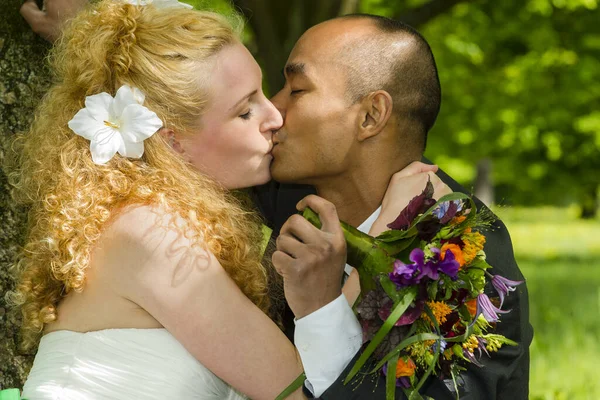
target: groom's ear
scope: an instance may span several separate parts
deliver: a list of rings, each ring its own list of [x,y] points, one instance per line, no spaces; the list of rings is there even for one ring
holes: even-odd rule
[[[370,93],[361,100],[361,105],[359,115],[359,127],[358,140],[362,141],[375,136],[381,132],[386,126],[392,114],[393,102],[391,95],[386,90],[378,90]]]

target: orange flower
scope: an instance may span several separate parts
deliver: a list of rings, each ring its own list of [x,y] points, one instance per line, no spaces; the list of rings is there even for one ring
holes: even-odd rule
[[[396,369],[396,378],[399,378],[404,376],[409,377],[413,375],[415,371],[416,367],[416,366],[412,359],[411,358],[407,358],[406,362],[403,358],[399,358],[398,361]]]
[[[486,241],[485,236],[478,232],[464,233],[461,238],[464,242],[464,246],[462,250],[464,256],[464,260],[467,265],[474,260],[478,252],[483,249]]]
[[[465,302],[465,304],[470,315],[473,317],[475,316],[477,307],[477,299],[475,298]]]
[[[461,216],[455,217],[450,221],[450,225],[457,225],[463,222],[466,218],[467,217],[463,215]]]
[[[445,243],[442,247],[440,257],[442,261],[444,260],[445,256],[447,250],[450,250],[453,254],[460,267],[463,267],[465,264],[465,259],[463,255],[463,253],[461,249],[458,245],[449,243]]]

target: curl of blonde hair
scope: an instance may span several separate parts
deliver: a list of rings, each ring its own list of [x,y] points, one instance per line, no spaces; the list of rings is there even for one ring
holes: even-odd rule
[[[138,161],[117,155],[104,166],[92,163],[89,141],[75,135],[66,124],[84,105],[85,97],[102,92],[114,94],[122,84],[138,87],[146,96],[145,105],[160,117],[165,127],[185,133],[195,130],[208,101],[206,87],[210,77],[207,71],[214,56],[223,48],[239,41],[240,19],[235,17],[233,23],[222,15],[180,8],[158,9],[152,6],[140,7],[108,0],[98,3],[83,11],[67,27],[50,57],[56,81],[41,103],[29,132],[18,137],[15,143],[16,166],[9,176],[16,200],[29,206],[28,237],[16,267],[20,282],[8,298],[23,313],[22,348],[29,349],[36,346],[45,324],[56,320],[58,303],[68,292],[83,290],[91,253],[108,220],[125,206],[133,204],[157,204],[188,221],[187,231],[192,230],[214,254],[245,295],[266,313],[270,304],[268,296],[268,270],[261,264],[260,245],[262,238],[259,218],[244,205],[245,201],[197,171],[172,151],[161,135],[156,134],[145,141],[145,154]]]

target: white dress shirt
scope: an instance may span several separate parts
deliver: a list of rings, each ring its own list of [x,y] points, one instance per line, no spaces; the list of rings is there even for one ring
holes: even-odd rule
[[[323,393],[335,382],[362,346],[362,329],[352,309],[343,294],[335,300],[312,313],[300,319],[295,321],[295,329],[294,340],[303,364],[306,377],[305,385],[316,398]],[[381,206],[357,228],[360,232],[368,233],[381,211]],[[346,263],[345,273],[349,275],[353,268]]]

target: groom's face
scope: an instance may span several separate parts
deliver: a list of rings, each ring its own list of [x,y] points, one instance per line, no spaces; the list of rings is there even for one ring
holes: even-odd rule
[[[284,69],[286,81],[284,88],[273,97],[272,101],[284,116],[284,125],[273,137],[273,161],[271,165],[272,178],[280,182],[309,184],[316,185],[331,178],[343,176],[353,162],[351,155],[355,144],[354,135],[357,119],[358,105],[351,104],[347,94],[348,67],[336,61],[337,50],[342,47],[349,34],[347,21],[330,21],[312,28],[301,37],[292,51]]]

